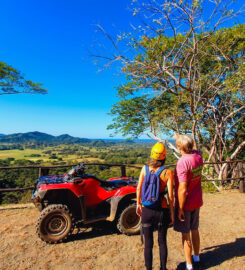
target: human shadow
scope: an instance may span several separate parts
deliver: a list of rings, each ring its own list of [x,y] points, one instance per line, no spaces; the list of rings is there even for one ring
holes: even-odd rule
[[[83,240],[101,237],[107,235],[111,235],[116,234],[118,233],[116,229],[114,224],[111,224],[111,222],[99,222],[94,226],[90,228],[83,228],[77,233],[71,235],[66,241],[66,242]]]
[[[236,241],[230,243],[214,246],[212,246],[202,249],[202,253],[200,255],[201,267],[200,265],[198,269],[208,269],[212,267],[220,265],[222,263],[235,257],[238,257],[245,256],[245,238],[237,238]],[[185,264],[186,263],[182,262],[177,266],[177,270],[180,270],[185,269]],[[205,252],[203,254],[203,251],[207,251]]]

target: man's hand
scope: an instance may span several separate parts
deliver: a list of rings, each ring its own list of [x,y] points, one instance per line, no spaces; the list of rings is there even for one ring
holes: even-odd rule
[[[142,205],[141,204],[137,204],[136,210],[136,214],[139,216],[143,215],[142,214]]]
[[[179,220],[183,222],[184,220],[185,222],[185,217],[183,209],[179,209],[178,214],[178,216]]]

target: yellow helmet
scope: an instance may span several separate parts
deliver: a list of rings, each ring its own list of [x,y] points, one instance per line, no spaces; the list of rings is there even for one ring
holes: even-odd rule
[[[165,146],[161,143],[157,142],[159,143],[157,143],[152,147],[151,154],[151,158],[152,158],[156,160],[164,160],[166,157],[166,150]]]

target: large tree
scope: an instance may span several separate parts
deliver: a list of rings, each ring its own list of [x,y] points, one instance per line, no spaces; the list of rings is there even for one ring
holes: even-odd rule
[[[26,80],[21,72],[17,70],[11,66],[6,64],[6,63],[0,61],[0,95],[13,94],[27,93],[36,94],[44,94],[48,91],[47,90],[43,88],[41,83],[36,83],[30,80]]]
[[[121,61],[123,71],[126,75],[126,82],[118,87],[119,102],[112,107],[113,124],[108,127],[118,132],[135,137],[143,134],[160,141],[162,135],[177,133],[189,133],[194,137],[195,147],[205,151],[207,160],[220,161],[235,159],[245,146],[244,128],[245,96],[244,88],[245,68],[244,64],[245,32],[244,25],[240,24],[230,28],[221,28],[222,24],[232,19],[242,11],[238,10],[234,11],[228,5],[229,1],[186,1],[181,0],[163,1],[149,0],[145,2],[137,3],[134,9],[135,14],[141,14],[142,23],[139,25],[140,35],[134,34],[121,35],[117,42],[100,28],[110,39],[115,49],[115,54],[103,58],[109,62]],[[130,40],[127,44],[127,54],[123,52],[118,41],[124,39]],[[221,179],[227,165],[220,166],[215,168]]]

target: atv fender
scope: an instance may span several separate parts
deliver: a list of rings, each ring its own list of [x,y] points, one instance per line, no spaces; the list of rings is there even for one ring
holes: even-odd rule
[[[39,194],[43,195],[41,200],[37,203],[40,203],[42,209],[41,210],[52,204],[58,204],[67,205],[68,207],[72,212],[75,218],[78,219],[82,218],[86,218],[86,212],[84,208],[85,207],[84,200],[84,196],[80,196],[78,197],[69,189],[51,189],[47,190],[43,190],[45,191],[39,190]],[[34,202],[37,207],[40,206],[35,202]]]
[[[128,203],[133,201],[132,200],[136,198],[136,194],[135,192],[123,196],[119,196],[113,197],[111,199],[111,205],[110,216],[106,218],[107,221],[111,221],[111,222],[115,220],[116,219],[116,215],[118,211],[119,207],[125,204],[130,204]]]

